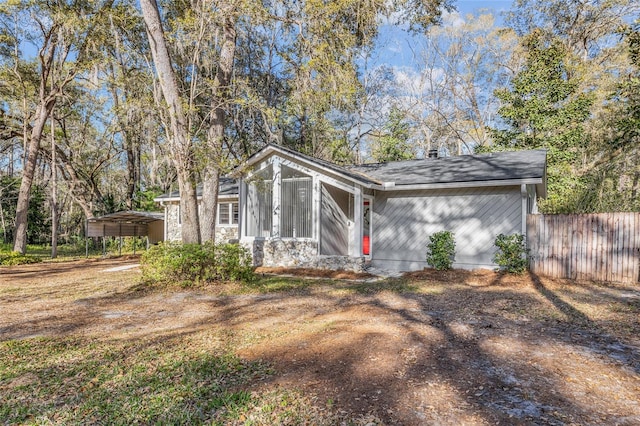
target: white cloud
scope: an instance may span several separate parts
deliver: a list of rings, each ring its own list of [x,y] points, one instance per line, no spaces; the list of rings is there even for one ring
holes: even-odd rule
[[[465,24],[465,20],[461,14],[457,11],[448,12],[444,11],[442,15],[442,22],[443,26],[459,27]]]

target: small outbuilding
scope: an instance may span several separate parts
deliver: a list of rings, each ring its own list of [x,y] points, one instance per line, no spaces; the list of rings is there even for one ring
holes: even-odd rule
[[[118,237],[118,238],[130,236],[147,238],[147,245],[156,243],[164,240],[164,214],[155,212],[125,211],[122,211],[88,219],[86,225],[86,237],[102,237],[104,242],[104,237]]]

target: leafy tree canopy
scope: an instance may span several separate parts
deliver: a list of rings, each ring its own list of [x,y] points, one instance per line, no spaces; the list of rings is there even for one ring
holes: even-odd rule
[[[580,148],[585,142],[584,122],[589,118],[592,100],[587,94],[578,92],[579,83],[573,75],[568,61],[569,53],[564,45],[557,39],[548,40],[539,32],[535,31],[523,39],[523,44],[526,54],[524,67],[514,78],[509,88],[503,88],[496,91],[495,96],[503,103],[498,112],[504,121],[505,127],[490,129],[497,149],[531,149],[544,148],[548,150],[548,175],[549,197],[540,205],[545,212],[569,212],[573,210],[577,191],[580,183],[573,169],[574,164],[578,161]]]

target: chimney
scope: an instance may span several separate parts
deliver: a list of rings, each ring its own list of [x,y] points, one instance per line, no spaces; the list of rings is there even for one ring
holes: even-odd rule
[[[428,158],[438,158],[438,149],[429,149],[428,154]]]

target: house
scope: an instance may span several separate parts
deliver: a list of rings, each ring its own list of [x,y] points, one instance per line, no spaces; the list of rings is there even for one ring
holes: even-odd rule
[[[255,263],[267,266],[298,266],[359,270],[367,263],[377,268],[400,271],[417,270],[426,267],[426,248],[431,234],[444,230],[453,231],[456,242],[455,268],[493,268],[494,240],[498,234],[526,233],[526,214],[537,212],[537,198],[546,196],[546,151],[538,150],[424,159],[343,167],[278,146],[268,145],[248,159],[234,174],[238,181],[224,180],[221,186],[219,218],[220,236],[237,238],[252,252]],[[177,206],[179,195],[174,193],[158,198],[165,206],[166,239],[180,239]]]

